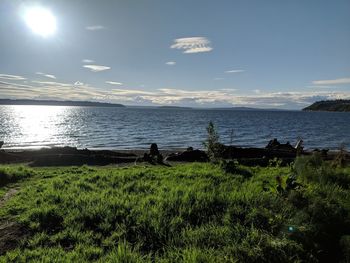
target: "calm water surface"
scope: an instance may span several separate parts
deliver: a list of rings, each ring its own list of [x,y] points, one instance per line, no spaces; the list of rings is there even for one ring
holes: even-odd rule
[[[304,140],[306,148],[325,147],[336,150],[343,143],[348,149],[350,145],[350,113],[312,112],[290,111],[239,111],[217,110],[181,109],[123,108],[77,107],[54,106],[0,106],[0,139],[5,141],[4,148],[28,148],[47,146],[75,146],[81,148],[132,149],[148,148],[150,143],[156,142],[162,149],[181,148],[190,146],[202,148],[202,142],[206,137],[206,127],[211,119],[217,126],[222,143],[231,143],[241,146],[265,146],[271,138],[277,138],[282,142],[290,141],[293,145],[298,137]]]

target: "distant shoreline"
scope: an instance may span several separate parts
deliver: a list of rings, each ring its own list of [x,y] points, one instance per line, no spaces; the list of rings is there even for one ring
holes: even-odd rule
[[[84,107],[96,107],[119,108],[142,109],[174,110],[206,110],[229,111],[294,111],[298,112],[302,110],[298,109],[284,109],[262,108],[237,107],[229,107],[225,108],[221,107],[213,108],[191,107],[171,106],[146,106],[128,105],[108,103],[97,102],[81,101],[62,101],[30,100],[14,100],[0,99],[0,106],[61,106]]]
[[[15,105],[13,106],[19,105],[24,106],[28,105],[29,106],[75,106],[96,107],[125,107],[125,105],[120,104],[104,103],[100,102],[80,101],[67,101],[45,100],[29,100],[23,99],[19,100],[5,99],[0,99],[0,105]]]

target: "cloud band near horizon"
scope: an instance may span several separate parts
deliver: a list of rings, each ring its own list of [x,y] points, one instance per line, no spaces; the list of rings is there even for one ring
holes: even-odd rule
[[[78,81],[71,83],[65,83],[53,81],[40,81],[34,80],[28,83],[19,83],[16,79],[5,81],[0,81],[0,90],[2,98],[21,99],[49,99],[62,100],[63,97],[67,100],[81,100],[120,103],[130,105],[169,105],[199,107],[221,107],[244,106],[265,108],[274,107],[278,108],[295,109],[302,108],[318,100],[337,99],[350,99],[350,91],[326,91],[288,92],[275,92],[265,93],[260,90],[251,95],[242,96],[238,94],[236,89],[198,90],[188,90],[169,88],[163,88],[155,90],[140,90],[132,88],[104,90]]]

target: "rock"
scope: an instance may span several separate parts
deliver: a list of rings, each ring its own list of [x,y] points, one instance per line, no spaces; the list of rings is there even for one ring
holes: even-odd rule
[[[275,137],[274,139],[269,141],[269,142],[265,148],[269,150],[276,150],[287,151],[296,152],[296,149],[291,145],[289,141],[285,144],[281,144]]]
[[[187,149],[186,151],[179,153],[170,154],[170,155],[166,157],[166,161],[173,161],[192,162],[207,162],[209,159],[207,155],[204,151],[199,150]]]
[[[273,149],[279,147],[280,145],[280,144],[276,138],[273,138],[275,139],[269,141],[269,142],[266,146],[265,148],[269,149]]]

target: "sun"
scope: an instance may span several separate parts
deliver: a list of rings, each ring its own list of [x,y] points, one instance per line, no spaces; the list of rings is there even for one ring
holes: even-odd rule
[[[56,20],[55,16],[51,13],[51,11],[45,8],[39,7],[32,7],[27,9],[24,15],[24,19],[27,25],[34,33],[39,35],[43,37],[47,37],[54,34],[56,30]]]

